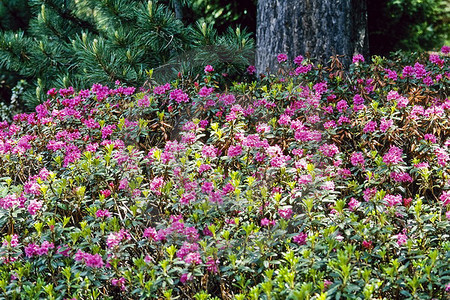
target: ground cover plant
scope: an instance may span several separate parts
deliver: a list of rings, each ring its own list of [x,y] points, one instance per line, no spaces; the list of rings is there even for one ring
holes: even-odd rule
[[[344,72],[335,58],[329,67],[318,66],[298,55],[291,64],[285,55],[279,54],[280,72],[275,76],[262,76],[256,81],[236,84],[224,93],[215,87],[219,76],[211,65],[204,67],[204,77],[195,79],[181,76],[174,82],[141,88],[127,87],[118,82],[113,88],[96,84],[91,89],[76,91],[72,88],[48,90],[48,100],[31,113],[15,115],[13,123],[0,122],[0,223],[2,236],[0,274],[0,290],[4,299],[254,299],[397,299],[401,298],[444,299],[450,296],[450,164],[449,87],[448,48],[444,46],[440,52],[390,60],[375,57],[367,63],[361,55],[354,56],[349,72]],[[251,76],[255,71],[251,65],[247,71]]]

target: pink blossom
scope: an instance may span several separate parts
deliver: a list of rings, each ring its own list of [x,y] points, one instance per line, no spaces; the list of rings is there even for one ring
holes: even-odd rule
[[[310,124],[314,124],[318,122],[320,122],[320,117],[317,115],[311,115],[313,116],[308,116],[308,121]],[[300,129],[305,129],[305,125],[304,127],[302,123],[300,126],[296,126],[296,128],[293,128],[292,123],[296,122],[295,121],[291,123],[291,128],[295,130]]]
[[[399,233],[399,234],[395,236],[397,240],[397,244],[400,246],[404,245],[407,241],[408,237],[404,234],[403,233]]]
[[[204,145],[202,149],[202,156],[205,158],[213,158],[217,156],[218,149],[211,145]]]
[[[286,209],[279,209],[278,212],[280,216],[284,219],[290,219],[293,213],[292,209],[288,208]]]
[[[198,94],[199,97],[206,97],[210,95],[214,90],[214,88],[213,87],[209,88],[205,86],[201,88]]]
[[[105,139],[109,137],[113,132],[116,127],[113,123],[112,125],[108,125],[104,127],[101,129],[102,135],[102,139]]]
[[[298,244],[301,245],[305,245],[306,243],[307,238],[307,234],[305,233],[299,233],[299,234],[293,237],[293,241]]]
[[[85,253],[84,258],[84,259],[86,266],[94,268],[99,268],[103,267],[104,263],[101,255],[98,254],[92,255],[88,253]]]
[[[351,156],[351,164],[354,166],[364,166],[365,162],[365,160],[362,152],[353,152]]]
[[[249,75],[253,75],[256,71],[256,67],[252,65],[250,65],[249,67],[248,65],[247,72]]]
[[[377,193],[377,189],[375,188],[368,188],[363,192],[364,196],[363,197],[366,202],[370,201],[376,194]]]
[[[362,64],[365,60],[362,54],[357,54],[353,56],[352,63],[355,64],[359,63],[361,62]]]
[[[440,201],[441,200],[443,205],[445,206],[450,205],[450,191],[443,191],[440,197]]]
[[[347,101],[343,100],[340,100],[336,105],[336,109],[340,112],[342,112],[346,110],[347,110],[348,106],[348,105]]]
[[[325,122],[323,125],[325,129],[336,128],[336,122],[334,120],[330,120],[330,121]]]
[[[438,147],[438,148],[435,149],[434,152],[437,158],[438,162],[438,164],[444,167],[448,164],[447,163],[450,159],[448,152],[443,148]]]
[[[204,172],[212,169],[210,165],[208,164],[201,164],[199,168],[198,167],[198,171],[201,175]]]
[[[188,281],[192,281],[193,280],[193,276],[191,274],[185,273],[181,275],[180,280],[181,283],[184,284]]]
[[[413,182],[413,180],[409,174],[405,172],[397,173],[399,172],[392,172],[391,171],[390,176],[394,181],[399,182]]]
[[[360,205],[360,202],[356,200],[356,199],[352,197],[349,203],[348,204],[350,210],[353,211],[357,209]]]
[[[113,232],[108,235],[107,242],[107,247],[111,249],[119,245],[119,243],[123,240],[127,240],[131,238],[131,235],[126,231],[128,230],[121,229],[121,230],[117,232]]]
[[[364,102],[364,98],[362,98],[362,96],[358,94],[356,94],[353,98],[353,102],[355,106],[358,106],[363,104]]]
[[[395,165],[401,162],[403,162],[402,156],[403,152],[402,149],[399,148],[393,145],[391,145],[389,150],[383,157],[383,162],[384,162],[388,165]]]
[[[387,202],[387,206],[391,207],[397,205],[401,205],[402,203],[402,196],[400,195],[393,195],[387,194],[384,198],[383,200]]]
[[[35,215],[42,207],[43,203],[42,201],[34,200],[30,200],[29,204],[27,208],[28,212],[32,215]]]
[[[151,227],[149,227],[144,230],[143,237],[145,237],[152,240],[156,240],[157,233],[155,229]]]
[[[387,75],[384,75],[388,78],[394,81],[396,81],[398,78],[398,76],[396,72],[392,70],[388,69],[385,69],[385,72],[387,72]]]
[[[319,147],[319,151],[325,156],[330,157],[335,157],[333,156],[339,153],[339,151],[338,147],[334,144],[324,144]]]
[[[201,188],[202,192],[206,194],[210,194],[213,190],[214,188],[212,182],[207,181],[203,183]]]
[[[222,195],[219,190],[219,192],[213,192],[210,194],[209,201],[213,203],[221,204],[223,201]]]
[[[39,248],[36,244],[32,243],[29,243],[24,249],[26,257],[31,257],[35,255],[37,255],[37,251]]]
[[[5,247],[9,247],[7,246],[14,248],[18,246],[19,244],[18,234],[14,234],[10,236],[10,242],[8,242],[6,238],[4,239],[2,244],[4,248]]]
[[[299,66],[299,67],[295,69],[295,74],[298,75],[302,74],[307,73],[312,69],[312,65],[310,64],[303,66]]]
[[[119,288],[123,291],[126,290],[126,285],[125,287],[126,279],[123,277],[122,277],[118,279],[115,278],[111,279],[111,284],[114,286],[121,287]]]
[[[218,268],[219,260],[214,260],[214,258],[210,256],[206,258],[208,259],[207,260],[205,264],[207,267],[207,271],[208,271],[215,274],[216,273],[218,272]]]
[[[235,145],[237,146],[230,145],[230,147],[228,149],[228,156],[230,157],[234,157],[240,155],[242,152],[242,147],[239,145]]]
[[[373,247],[372,241],[368,241],[364,240],[362,243],[362,246],[367,249],[372,249]]]
[[[393,125],[393,120],[389,119],[387,120],[384,118],[382,118],[379,126],[380,131],[385,132]]]
[[[189,102],[189,96],[180,89],[174,89],[170,94],[170,99],[174,100],[178,103],[186,102],[185,103]]]
[[[197,264],[197,265],[202,263],[201,257],[199,253],[197,252],[191,252],[184,257],[184,261],[188,264]]]
[[[364,133],[373,132],[376,130],[377,126],[377,122],[375,121],[369,121],[365,126],[363,130]]]
[[[140,107],[149,107],[151,103],[150,104],[150,100],[148,96],[146,94],[145,96],[139,99],[138,100],[137,105]]]
[[[263,218],[262,220],[261,218],[260,225],[263,227],[268,226],[269,224],[269,219],[265,218]]]
[[[271,131],[271,127],[267,124],[265,123],[261,123],[257,125],[256,130],[259,133],[269,133]]]
[[[214,72],[214,68],[210,65],[206,65],[204,69],[205,74],[206,73],[210,73]]]
[[[181,204],[186,205],[190,204],[190,202],[194,201],[196,197],[195,192],[191,192],[193,193],[185,193],[181,196],[180,201]]]
[[[278,54],[277,57],[278,62],[281,63],[287,61],[287,55],[282,53],[280,54]]]
[[[304,59],[305,58],[301,55],[298,56],[294,58],[294,63],[298,65],[301,65]]]

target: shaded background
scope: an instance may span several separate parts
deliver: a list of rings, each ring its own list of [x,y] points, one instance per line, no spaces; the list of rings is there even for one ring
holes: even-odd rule
[[[430,51],[450,42],[450,1],[442,0],[368,0],[368,26],[370,55],[388,56],[395,51]],[[165,0],[160,2],[171,8],[182,22],[187,25],[199,22],[204,22],[215,27],[219,34],[226,32],[230,27],[234,28],[238,26],[245,28],[254,35],[256,31],[256,0]],[[34,0],[2,0],[0,4],[0,31],[7,31],[24,30],[26,35],[30,28],[29,24],[32,17],[30,6]],[[18,75],[0,68],[0,103],[10,103],[13,88],[17,86],[20,79]]]

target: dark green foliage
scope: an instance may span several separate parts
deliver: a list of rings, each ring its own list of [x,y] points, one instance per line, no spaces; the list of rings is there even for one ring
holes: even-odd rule
[[[217,62],[216,70],[220,70],[219,61],[225,59],[221,65],[225,73],[234,69],[230,65],[241,68],[250,63],[249,59],[253,43],[248,41],[250,36],[233,31],[220,38],[210,29],[204,32],[200,29],[184,25],[168,7],[155,1],[105,0],[100,1],[92,0],[75,1],[59,0],[29,0],[33,17],[27,32],[13,32],[7,31],[0,34],[0,70],[5,69],[14,72],[34,85],[36,89],[29,89],[25,94],[25,102],[31,107],[46,99],[45,91],[53,87],[65,87],[72,86],[82,89],[95,83],[110,84],[118,80],[127,85],[142,86],[148,79],[147,71],[153,68],[159,68],[155,74],[164,79],[170,79],[179,72],[192,72],[198,64],[207,60],[200,57],[210,57],[221,51],[208,47],[213,44],[224,52],[222,56],[216,55],[216,59],[208,60],[208,65]],[[211,40],[205,41],[205,34],[211,35]],[[197,56],[201,59],[192,60],[191,55]],[[185,59],[190,60],[188,64],[183,63]],[[235,46],[229,43],[240,43]],[[183,67],[191,67],[186,71]],[[243,42],[244,37],[248,42]]]
[[[419,51],[430,50],[442,46],[443,43],[450,41],[450,5],[448,1],[442,0],[368,0],[368,18],[369,42],[371,54],[386,55],[393,51],[401,50],[410,51]]]
[[[256,0],[229,1],[225,0],[194,0],[192,3],[192,9],[199,20],[201,19],[208,23],[213,23],[219,32],[225,32],[229,26],[234,26],[239,25],[247,29],[252,32],[256,32]]]

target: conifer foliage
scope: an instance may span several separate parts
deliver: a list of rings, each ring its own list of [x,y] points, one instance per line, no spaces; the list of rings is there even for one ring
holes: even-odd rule
[[[8,31],[0,32],[0,69],[12,71],[32,85],[24,95],[24,100],[32,107],[46,99],[45,91],[53,87],[62,88],[72,86],[79,88],[86,88],[94,83],[111,84],[117,80],[126,85],[141,86],[149,79],[150,69],[156,68],[155,72],[165,79],[179,72],[194,72],[196,65],[200,66],[203,62],[202,57],[210,58],[209,62],[223,67],[225,72],[241,69],[250,62],[253,45],[248,34],[239,30],[231,30],[220,38],[211,26],[201,25],[194,27],[184,25],[168,7],[155,1],[109,0],[29,0],[32,16],[29,28],[24,31]],[[215,43],[220,44],[222,53],[211,55],[219,49],[211,46]]]

